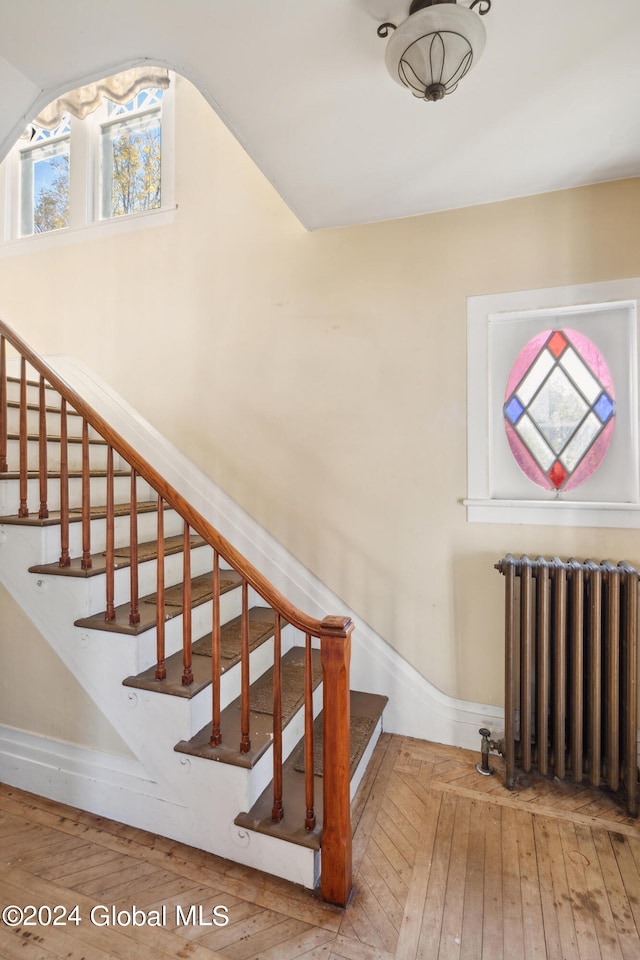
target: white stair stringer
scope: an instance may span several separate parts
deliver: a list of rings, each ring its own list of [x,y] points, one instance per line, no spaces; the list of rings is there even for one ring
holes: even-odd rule
[[[173,748],[180,739],[188,739],[205,723],[210,701],[210,687],[190,700],[122,686],[122,680],[154,662],[155,628],[137,636],[73,626],[75,620],[95,613],[96,583],[105,577],[79,578],[29,574],[28,568],[44,561],[53,528],[5,524],[0,527],[0,580],[138,759],[136,789],[116,788],[103,789],[90,777],[74,776],[56,765],[55,754],[43,777],[42,757],[24,749],[21,763],[15,762],[16,748],[3,750],[3,739],[0,735],[0,777],[15,786],[32,790],[35,776],[39,791],[50,797],[168,837],[312,888],[319,874],[319,853],[311,849],[239,828],[233,822],[239,811],[249,810],[271,778],[272,750],[268,749],[252,770],[177,753]],[[206,615],[211,623],[211,602],[194,608],[194,638],[206,631]],[[293,747],[302,729],[301,710],[285,736],[285,754]],[[230,678],[223,678],[223,692],[231,697],[239,681]],[[292,644],[286,629],[283,633],[283,649]],[[168,633],[181,620],[181,616],[167,622]],[[258,658],[251,664],[257,675],[261,666]],[[315,710],[320,709],[320,694],[316,691]],[[261,652],[262,666],[268,665],[265,653]],[[233,604],[228,602],[226,614],[233,613]]]

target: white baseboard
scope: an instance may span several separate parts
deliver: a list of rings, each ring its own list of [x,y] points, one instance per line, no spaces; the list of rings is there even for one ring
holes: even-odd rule
[[[166,822],[167,805],[172,805],[177,819],[181,817],[183,808],[173,800],[163,795],[160,788],[138,761],[108,754],[0,724],[0,781],[23,790],[112,819],[156,832],[160,832],[159,827]]]

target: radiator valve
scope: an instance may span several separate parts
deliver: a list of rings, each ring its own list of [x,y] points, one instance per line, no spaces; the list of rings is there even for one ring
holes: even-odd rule
[[[489,766],[489,754],[491,750],[497,751],[498,753],[502,753],[502,742],[490,740],[491,732],[488,728],[480,728],[479,732],[481,736],[481,762],[476,768],[479,773],[485,776],[491,776],[495,771]]]

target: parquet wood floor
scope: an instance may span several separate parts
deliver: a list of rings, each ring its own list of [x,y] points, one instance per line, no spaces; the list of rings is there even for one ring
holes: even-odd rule
[[[489,779],[476,774],[477,753],[384,734],[353,805],[355,891],[346,911],[323,904],[307,891],[183,845],[0,784],[0,905],[78,906],[79,925],[56,926],[38,922],[12,929],[0,921],[0,959],[8,960],[136,960],[141,957],[248,960],[339,960],[538,960],[636,960],[640,955],[640,828],[607,793],[535,777],[521,778],[514,793],[505,791],[500,758],[491,758],[497,774]],[[101,904],[130,914],[134,905],[160,926],[102,925],[102,910],[91,923],[91,910]],[[211,926],[213,907],[226,907],[227,925]]]

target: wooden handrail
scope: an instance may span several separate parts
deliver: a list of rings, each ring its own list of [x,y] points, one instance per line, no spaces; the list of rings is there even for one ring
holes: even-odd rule
[[[322,862],[321,893],[327,901],[345,906],[351,891],[351,869],[349,683],[350,641],[353,625],[350,617],[329,616],[320,621],[299,610],[245,558],[95,410],[40,357],[0,319],[0,470],[4,467],[7,433],[6,341],[20,355],[20,499],[19,516],[28,517],[27,402],[26,363],[39,375],[39,452],[46,461],[45,380],[61,397],[60,465],[61,499],[61,543],[60,566],[69,565],[69,523],[66,407],[71,407],[82,420],[82,569],[91,569],[91,524],[89,442],[90,427],[107,445],[107,529],[106,533],[107,621],[115,616],[113,580],[114,572],[114,531],[113,456],[116,452],[131,468],[130,555],[131,596],[130,623],[135,626],[139,621],[137,555],[137,477],[147,482],[158,496],[157,655],[156,680],[166,678],[164,642],[164,550],[162,514],[165,506],[175,511],[183,520],[183,685],[193,683],[191,623],[191,530],[213,549],[212,668],[212,747],[220,744],[220,558],[240,576],[242,595],[241,632],[241,753],[251,752],[249,717],[249,586],[273,609],[275,617],[274,649],[280,654],[280,625],[288,623],[305,635],[305,689],[306,829],[314,830],[313,787],[313,731],[311,638],[319,638],[323,680],[324,748]],[[283,816],[281,732],[278,727],[282,704],[278,669],[274,689],[274,728],[278,742],[274,751],[274,820]],[[46,515],[45,465],[40,465],[40,518]]]
[[[245,558],[170,484],[98,413],[13,331],[0,319],[0,334],[67,401],[105,441],[137,471],[138,475],[148,482],[170,507],[174,509],[190,527],[194,531],[209,543],[227,563],[241,575],[255,591],[289,623],[304,633],[319,637],[323,635],[346,639],[349,635],[352,622],[350,617],[329,617],[323,620],[313,618],[301,611],[268,581],[266,577]]]

